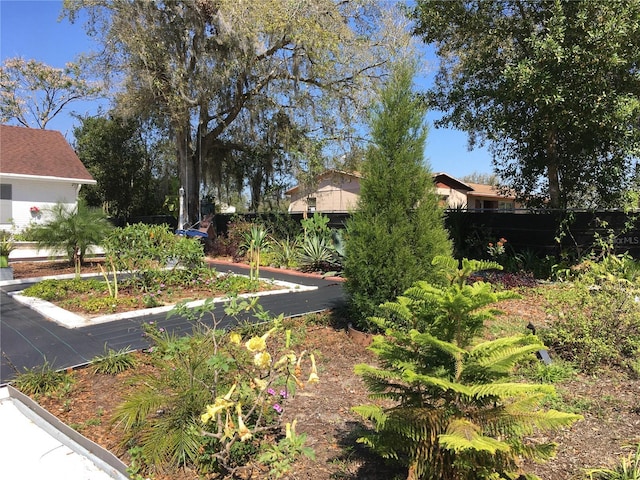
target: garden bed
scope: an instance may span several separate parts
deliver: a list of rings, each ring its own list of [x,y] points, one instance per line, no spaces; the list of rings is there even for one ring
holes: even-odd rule
[[[287,477],[293,479],[324,480],[331,478],[379,480],[393,478],[394,473],[385,467],[380,460],[367,454],[366,450],[354,442],[361,418],[350,412],[350,407],[368,402],[368,393],[360,378],[352,372],[356,363],[376,361],[371,354],[347,335],[343,319],[333,318],[323,324],[306,324],[302,347],[318,353],[318,364],[321,381],[316,386],[304,388],[288,405],[283,413],[283,421],[298,418],[298,432],[308,434],[308,444],[315,450],[316,460],[301,458]],[[566,480],[579,478],[584,468],[613,465],[632,450],[625,446],[640,442],[640,380],[627,377],[613,371],[599,371],[596,376],[579,375],[555,385],[561,397],[556,408],[567,409],[583,415],[584,419],[570,428],[559,432],[551,438],[559,443],[558,456],[547,464],[527,466],[527,471],[538,474],[543,480]],[[131,388],[126,381],[134,372],[126,372],[117,376],[93,374],[88,368],[73,372],[75,381],[71,389],[62,396],[55,395],[39,399],[40,403],[66,423],[75,427],[85,435],[129,461],[125,452],[119,445],[121,436],[119,430],[111,426],[110,419],[114,408]],[[545,310],[543,297],[528,290],[521,299],[503,301],[499,306],[505,313],[496,323],[489,326],[490,335],[500,335],[502,329],[524,328],[528,322],[543,326],[551,321]],[[155,476],[156,480],[179,480],[197,478],[194,472],[181,471],[165,476]],[[144,361],[139,368],[150,368]],[[43,275],[44,265],[37,269]]]

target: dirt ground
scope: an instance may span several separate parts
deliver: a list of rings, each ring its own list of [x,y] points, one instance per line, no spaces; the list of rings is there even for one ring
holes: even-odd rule
[[[367,392],[362,382],[352,371],[355,364],[376,361],[371,353],[344,330],[341,319],[336,318],[333,325],[313,325],[308,328],[304,348],[321,352],[318,364],[321,382],[302,391],[287,405],[283,420],[298,419],[298,432],[308,434],[308,443],[316,452],[316,460],[300,459],[286,478],[311,480],[346,479],[391,480],[398,472],[392,471],[354,442],[360,425],[359,417],[350,412],[350,407],[368,402]],[[640,442],[640,380],[627,378],[614,372],[600,374],[596,377],[580,376],[556,386],[565,404],[577,407],[585,419],[551,436],[559,445],[557,457],[546,464],[524,466],[527,472],[536,474],[545,480],[572,480],[581,478],[582,469],[613,465],[631,451],[627,446]],[[109,419],[113,410],[127,390],[125,379],[132,373],[124,373],[118,376],[92,375],[87,368],[73,372],[76,379],[72,393],[63,398],[43,398],[40,403],[59,418],[99,444],[119,454],[117,430],[111,429]],[[539,298],[525,298],[503,302],[498,306],[505,312],[503,318],[524,325],[531,321],[538,325],[546,323],[548,319]],[[53,270],[43,264],[13,263],[15,278],[74,272],[56,264]],[[182,472],[180,476],[172,475],[173,480],[198,479],[194,472]],[[83,269],[83,273],[99,268],[95,265]],[[549,440],[545,437],[536,436],[534,440]]]

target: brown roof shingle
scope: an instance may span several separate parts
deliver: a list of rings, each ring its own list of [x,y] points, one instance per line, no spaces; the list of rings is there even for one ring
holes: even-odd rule
[[[0,174],[15,174],[75,179],[81,181],[78,183],[94,183],[93,178],[61,133],[56,131],[4,125],[0,125]]]

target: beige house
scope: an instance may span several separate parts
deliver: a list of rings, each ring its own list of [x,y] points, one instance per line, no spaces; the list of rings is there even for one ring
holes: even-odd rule
[[[336,170],[328,170],[317,177],[317,184],[312,188],[306,188],[299,184],[284,193],[290,197],[289,213],[312,213],[316,212],[327,213],[345,213],[355,209],[360,195],[360,174],[356,172],[347,172]]]
[[[434,179],[437,194],[440,196],[443,205],[447,208],[460,208],[468,210],[478,210],[483,211],[487,210],[512,211],[517,207],[515,199],[515,196],[508,196],[501,193],[498,188],[494,186],[461,181],[445,173],[436,173]]]
[[[305,188],[300,185],[294,187],[284,193],[290,197],[289,213],[347,213],[355,208],[359,199],[361,174],[354,172],[347,172],[336,170],[328,170],[318,177],[317,185],[312,188]],[[445,173],[438,173],[433,175],[437,193],[440,197],[445,208],[461,208],[471,210],[492,210],[511,211],[516,208],[515,198],[503,195],[494,186],[463,182]]]

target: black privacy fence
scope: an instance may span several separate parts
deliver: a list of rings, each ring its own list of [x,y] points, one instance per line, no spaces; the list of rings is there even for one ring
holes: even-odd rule
[[[445,212],[445,224],[455,245],[456,255],[460,257],[477,258],[485,257],[490,243],[495,244],[502,239],[506,240],[506,248],[516,252],[528,251],[543,256],[570,252],[574,255],[580,256],[604,244],[612,243],[618,253],[628,252],[636,258],[640,258],[640,212],[607,211],[527,210],[510,212],[494,211],[450,210]],[[257,221],[273,225],[299,226],[304,214],[270,213],[255,213],[251,214],[216,214],[213,219],[215,235],[225,235],[231,222],[240,220],[252,222]],[[329,220],[328,227],[340,229],[344,228],[349,218],[349,213],[323,213]],[[122,223],[165,223],[175,228],[176,220],[170,217],[132,218]]]

